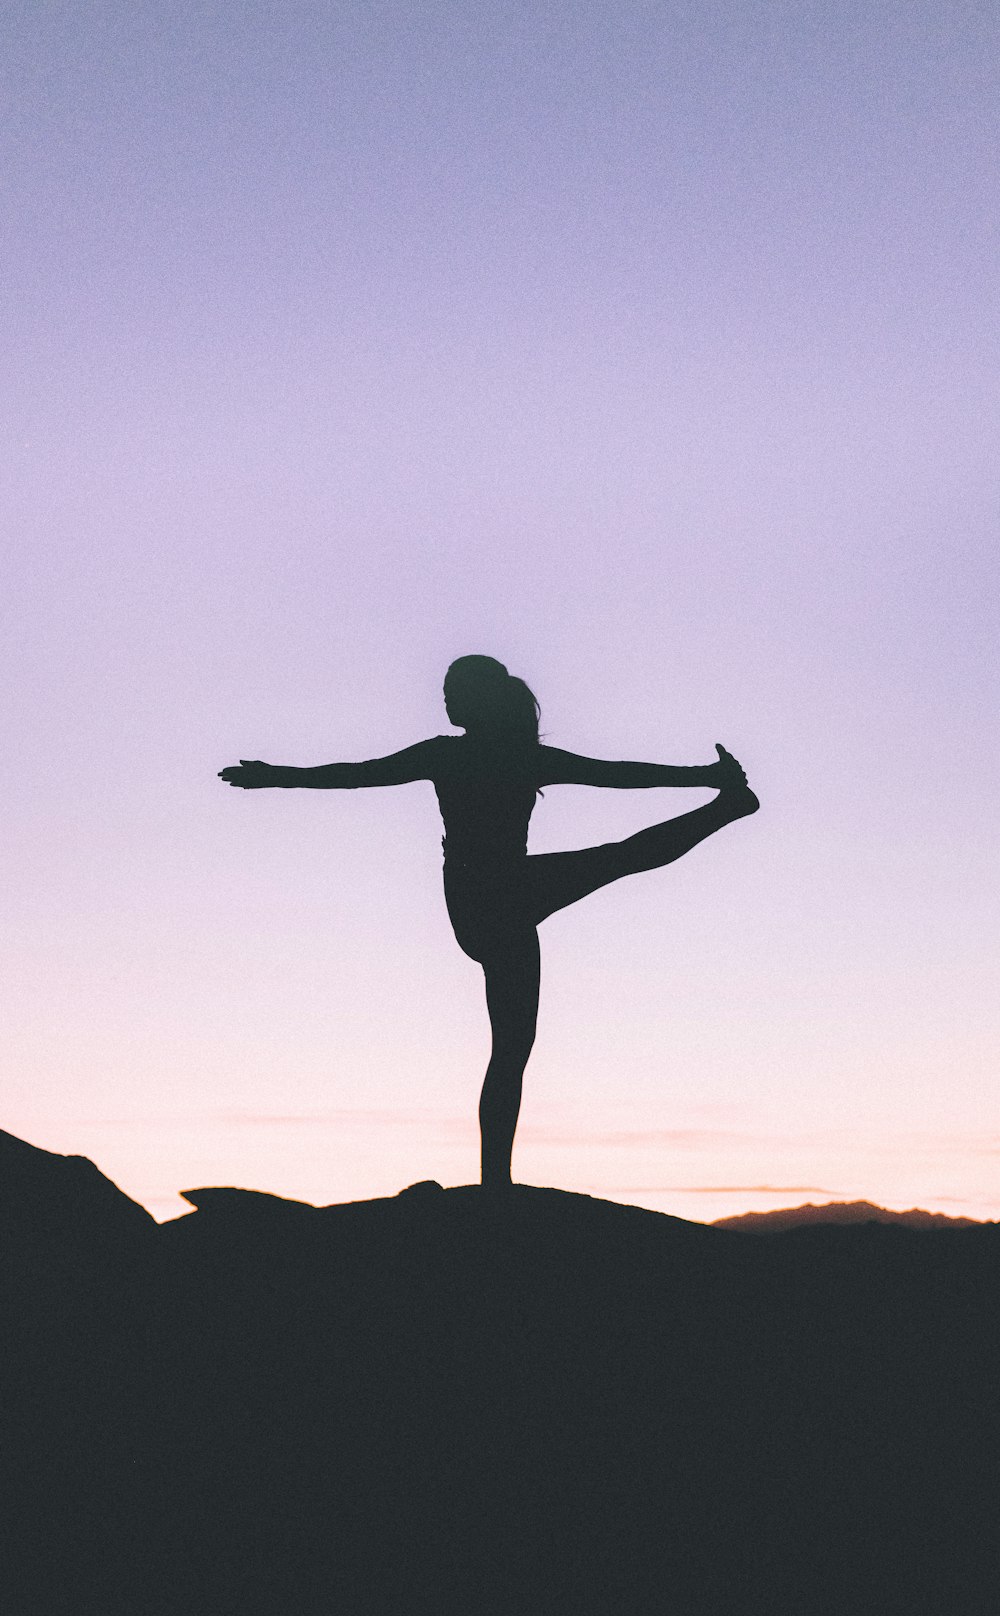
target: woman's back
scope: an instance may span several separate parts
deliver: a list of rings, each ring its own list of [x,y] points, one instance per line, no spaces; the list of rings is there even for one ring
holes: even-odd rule
[[[537,769],[532,767],[534,748],[469,736],[443,737],[437,737],[433,779],[445,829],[445,856],[449,862],[485,864],[505,863],[525,857],[528,826],[538,787]]]

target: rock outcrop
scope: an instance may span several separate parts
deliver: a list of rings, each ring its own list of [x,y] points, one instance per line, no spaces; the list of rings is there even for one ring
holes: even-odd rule
[[[14,1196],[4,1228],[13,1421],[1,1455],[14,1505],[5,1518],[6,1608],[14,1616],[58,1616],[94,1609],[106,1616],[469,1616],[830,1616],[872,1611],[881,1616],[987,1616],[1000,1579],[996,1495],[1000,1450],[996,1371],[1000,1229],[993,1225],[936,1233],[877,1223],[810,1227],[765,1240],[559,1191],[521,1187],[499,1204],[468,1187],[320,1208],[230,1188],[188,1191],[197,1212],[152,1230],[87,1170],[23,1155],[17,1171],[61,1185],[77,1215],[49,1217],[42,1264],[35,1222]],[[105,1255],[58,1266],[58,1245]],[[115,1221],[131,1231],[117,1246],[106,1235]]]

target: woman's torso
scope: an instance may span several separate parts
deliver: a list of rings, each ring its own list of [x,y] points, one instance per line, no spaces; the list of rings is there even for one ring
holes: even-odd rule
[[[518,864],[526,857],[528,824],[535,803],[537,784],[531,765],[531,754],[520,748],[501,747],[463,736],[442,738],[435,769],[434,784],[445,828],[444,849],[446,866],[476,867],[484,871]]]

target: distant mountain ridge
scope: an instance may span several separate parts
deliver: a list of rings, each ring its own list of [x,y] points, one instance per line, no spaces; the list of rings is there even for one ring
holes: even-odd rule
[[[126,1195],[86,1157],[46,1151],[0,1129],[0,1218],[9,1234],[12,1222],[23,1222],[64,1232],[94,1233],[96,1216],[103,1224],[143,1235],[156,1224],[149,1211]],[[930,1212],[917,1207],[898,1212],[863,1200],[850,1202],[806,1203],[797,1207],[732,1215],[698,1226],[741,1232],[777,1232],[805,1225],[885,1223],[914,1229],[975,1228],[994,1226],[994,1222]],[[305,1202],[238,1187],[207,1187],[179,1192],[191,1206],[217,1215],[228,1212],[246,1217],[320,1210]],[[409,1187],[409,1192],[441,1188],[428,1183]]]
[[[750,1233],[776,1233],[801,1226],[826,1224],[845,1225],[872,1223],[893,1224],[913,1229],[971,1228],[988,1226],[988,1220],[977,1220],[959,1216],[954,1217],[917,1208],[897,1212],[861,1199],[853,1202],[832,1202],[821,1205],[807,1203],[798,1207],[762,1212],[754,1211],[713,1220],[711,1227]]]

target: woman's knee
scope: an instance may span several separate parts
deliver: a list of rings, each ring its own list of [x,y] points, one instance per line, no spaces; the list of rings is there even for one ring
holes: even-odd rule
[[[526,1062],[535,1042],[537,1021],[537,991],[532,992],[529,984],[522,1000],[512,1004],[505,993],[490,992],[490,981],[487,977],[488,1003],[492,1033],[492,1050],[495,1057],[511,1063]]]
[[[526,1062],[535,1042],[536,1034],[536,1026],[533,1020],[520,1025],[493,1025],[492,1052],[494,1056],[511,1063]]]

